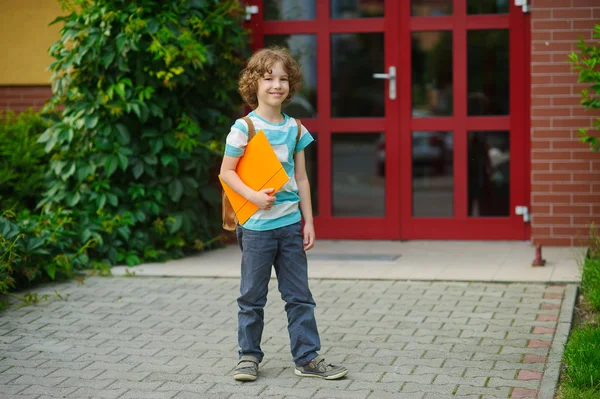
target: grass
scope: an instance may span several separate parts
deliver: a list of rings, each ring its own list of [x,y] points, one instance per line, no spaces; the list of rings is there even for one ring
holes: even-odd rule
[[[559,390],[558,399],[600,399],[600,238],[597,227],[592,225],[591,232],[592,244],[582,265],[582,292],[576,308],[573,327],[563,355],[563,363],[564,367]]]

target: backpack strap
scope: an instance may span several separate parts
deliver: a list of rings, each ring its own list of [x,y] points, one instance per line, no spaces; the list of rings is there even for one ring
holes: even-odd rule
[[[298,119],[296,119],[297,125],[298,126],[298,130],[296,140],[296,146],[299,142],[302,134],[302,124],[300,120]]]
[[[241,118],[247,123],[248,127],[248,143],[255,135],[255,128],[252,121],[248,116]]]

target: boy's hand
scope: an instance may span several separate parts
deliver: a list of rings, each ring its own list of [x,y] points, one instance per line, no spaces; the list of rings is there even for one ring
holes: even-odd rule
[[[314,225],[312,224],[305,224],[303,233],[304,239],[304,250],[307,251],[313,248],[314,247],[315,239],[315,232]]]
[[[268,195],[274,191],[273,187],[268,189],[264,189],[257,192],[255,194],[251,201],[253,203],[263,210],[270,210],[276,200],[275,196]]]

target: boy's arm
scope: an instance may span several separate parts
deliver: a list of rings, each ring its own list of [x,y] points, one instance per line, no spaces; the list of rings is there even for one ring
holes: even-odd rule
[[[300,199],[300,209],[305,222],[304,227],[304,249],[307,250],[313,248],[315,240],[315,234],[313,216],[311,198],[310,185],[306,170],[304,151],[299,151],[294,154],[295,168],[295,176],[298,187]]]
[[[239,161],[240,157],[236,157],[224,155],[220,171],[221,179],[236,192],[242,196],[247,200],[257,205],[261,209],[265,210],[271,208],[276,199],[274,196],[269,196],[268,194],[273,192],[272,188],[262,190],[257,192],[249,187],[241,180],[236,172],[236,168]]]

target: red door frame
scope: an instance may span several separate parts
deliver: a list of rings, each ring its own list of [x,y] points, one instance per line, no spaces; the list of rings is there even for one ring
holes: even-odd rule
[[[307,21],[263,21],[263,0],[247,0],[246,5],[259,5],[259,14],[253,15],[248,26],[251,30],[253,51],[263,47],[265,34],[317,34],[317,78],[320,89],[317,106],[317,118],[302,120],[307,128],[318,133],[319,207],[315,223],[320,238],[342,239],[527,239],[529,235],[521,216],[514,215],[514,206],[529,205],[529,165],[528,160],[529,136],[526,132],[526,117],[529,111],[528,94],[521,89],[527,87],[529,66],[527,52],[528,48],[525,19],[520,8],[511,4],[510,14],[500,15],[466,15],[466,0],[454,0],[452,17],[410,17],[410,1],[385,0],[385,18],[329,19],[329,1],[317,1],[316,19]],[[386,83],[386,118],[331,118],[330,34],[384,32],[385,72],[389,66],[397,66],[397,100],[389,100]],[[332,216],[331,137],[334,132],[354,133],[385,132],[386,152],[386,218],[344,218]],[[467,117],[467,44],[466,29],[509,29],[510,53],[510,116],[486,117]],[[428,30],[453,30],[453,54],[463,54],[453,59],[454,99],[454,116],[412,120],[411,103],[411,32]],[[511,216],[503,218],[467,217],[467,131],[480,131],[501,130],[510,131],[510,208]],[[451,131],[454,135],[454,218],[413,218],[412,213],[412,186],[411,131],[432,130]]]

